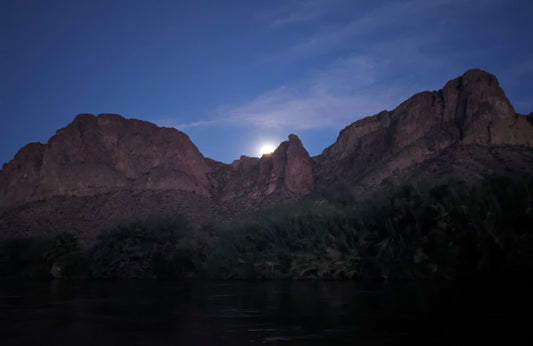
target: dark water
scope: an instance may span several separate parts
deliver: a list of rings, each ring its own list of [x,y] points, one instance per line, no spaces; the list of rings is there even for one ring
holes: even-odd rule
[[[318,282],[313,281],[293,282],[234,282],[193,281],[179,282],[144,281],[36,282],[10,282],[0,282],[0,345],[238,345],[255,344],[278,345],[432,345],[529,344],[533,331],[530,288],[525,285],[407,283]]]

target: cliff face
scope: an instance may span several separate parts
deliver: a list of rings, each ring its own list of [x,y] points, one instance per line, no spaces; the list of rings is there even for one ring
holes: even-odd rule
[[[469,70],[462,76],[447,83],[442,90],[417,94],[404,102],[392,111],[384,111],[356,122],[342,130],[336,142],[328,148],[316,159],[320,167],[319,174],[327,181],[339,176],[352,181],[357,181],[363,185],[370,186],[378,184],[385,178],[401,174],[401,172],[417,164],[436,158],[445,151],[462,146],[474,145],[488,148],[505,145],[511,145],[529,148],[533,145],[533,128],[525,116],[517,115],[494,76],[481,70]]]
[[[318,190],[325,190],[336,181],[348,182],[350,191],[360,192],[377,187],[385,177],[430,177],[446,174],[463,176],[499,172],[533,172],[533,125],[530,117],[517,115],[494,76],[480,70],[470,70],[460,77],[448,82],[442,90],[416,94],[391,111],[385,111],[355,122],[342,130],[336,142],[317,157],[311,158],[298,138],[293,134],[271,154],[258,158],[243,157],[228,165],[205,158],[184,133],[171,128],[162,128],[150,123],[109,114],[77,116],[71,124],[57,132],[46,144],[34,143],[26,145],[0,172],[0,232],[4,235],[14,230],[28,232],[43,228],[60,231],[67,227],[84,230],[98,229],[114,220],[176,210],[183,211],[199,222],[212,218],[223,220],[234,218],[248,211],[300,199]]]
[[[313,161],[297,136],[291,134],[288,141],[282,142],[273,153],[264,155],[260,158],[255,158],[243,156],[229,165],[213,162],[211,164],[213,168],[210,175],[212,183],[212,199],[219,209],[223,209],[227,213],[234,214],[248,210],[271,206],[276,204],[295,200],[310,193],[314,188],[314,170]]]
[[[456,130],[454,137],[466,144],[497,145],[504,144],[533,146],[532,128],[528,125],[525,116],[518,117],[509,101],[506,97],[495,76],[480,70],[469,70],[462,76],[447,83],[444,87],[441,94],[442,106],[442,125]]]
[[[76,117],[72,123],[60,130],[45,144],[31,144],[23,148],[0,172],[0,209],[57,195],[70,196],[89,196],[116,190],[176,190],[190,192],[209,197],[208,167],[203,156],[185,134],[170,128],[160,128],[153,124],[137,120],[127,120],[117,115],[103,114],[97,117],[85,113]]]

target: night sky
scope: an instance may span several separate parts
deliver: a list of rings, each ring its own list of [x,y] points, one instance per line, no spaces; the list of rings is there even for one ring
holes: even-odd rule
[[[440,89],[444,83],[471,68],[480,68],[495,74],[517,112],[524,114],[533,111],[533,1],[493,0],[446,0],[378,1],[374,0],[242,1],[92,1],[0,0],[0,165],[12,159],[18,149],[30,142],[46,142],[56,131],[71,122],[78,113],[115,113],[176,128],[186,133],[206,157],[229,163],[241,155],[258,156],[258,149],[265,144],[277,145],[291,133],[297,134],[311,155],[316,155],[335,141],[339,131],[354,121],[385,109],[392,109],[415,92]]]

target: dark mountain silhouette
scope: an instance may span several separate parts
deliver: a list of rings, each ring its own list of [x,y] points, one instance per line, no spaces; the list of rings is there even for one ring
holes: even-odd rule
[[[63,231],[76,232],[82,240],[90,242],[100,230],[121,220],[175,212],[185,213],[197,227],[208,222],[227,222],[241,217],[249,212],[300,200],[322,200],[334,189],[342,189],[344,193],[359,195],[379,188],[385,179],[401,181],[412,178],[438,179],[449,176],[464,179],[478,179],[491,174],[531,174],[533,170],[533,128],[531,117],[517,114],[493,75],[480,70],[469,70],[464,75],[448,82],[441,90],[416,94],[392,111],[385,111],[355,122],[342,130],[336,142],[316,157],[310,157],[297,136],[292,135],[271,154],[259,158],[243,157],[228,165],[204,157],[185,134],[175,129],[159,127],[151,123],[110,114],[93,115],[81,113],[66,127],[58,131],[46,144],[32,143],[25,146],[0,170],[0,238],[40,234],[47,235]]]

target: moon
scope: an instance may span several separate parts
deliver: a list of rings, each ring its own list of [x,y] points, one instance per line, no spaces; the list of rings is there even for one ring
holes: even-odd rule
[[[265,154],[269,154],[273,152],[275,149],[274,145],[270,144],[262,144],[259,150],[259,155],[260,157]]]

